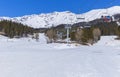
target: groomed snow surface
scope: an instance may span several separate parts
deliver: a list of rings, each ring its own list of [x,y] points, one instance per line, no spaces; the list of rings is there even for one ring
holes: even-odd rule
[[[97,43],[92,46],[86,46],[71,44],[73,45],[61,44],[46,44],[46,40],[44,34],[40,34],[40,37],[39,42],[36,42],[36,41],[29,38],[13,39],[9,39],[5,37],[1,36],[0,37],[0,77],[120,77],[120,41],[113,39],[117,37],[115,36],[102,36],[101,40]]]

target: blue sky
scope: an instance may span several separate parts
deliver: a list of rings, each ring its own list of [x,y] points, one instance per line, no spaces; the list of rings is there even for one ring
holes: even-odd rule
[[[27,15],[33,14],[48,13],[56,11],[70,11],[76,13],[83,13],[93,9],[101,8],[105,8],[110,7],[116,5],[120,5],[120,0],[1,0],[0,3],[0,16],[6,16],[13,17]]]

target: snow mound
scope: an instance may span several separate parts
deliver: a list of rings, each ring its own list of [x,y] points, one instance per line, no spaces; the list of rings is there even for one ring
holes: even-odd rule
[[[102,36],[100,40],[101,41],[97,41],[99,42],[94,45],[97,45],[100,46],[98,45],[103,46],[110,46],[115,47],[120,46],[120,40],[118,40],[114,39],[118,37],[116,36]]]

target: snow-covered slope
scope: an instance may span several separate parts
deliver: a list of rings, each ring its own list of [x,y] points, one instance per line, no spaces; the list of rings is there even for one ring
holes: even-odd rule
[[[118,40],[114,40],[115,36],[102,36],[101,40],[97,43],[92,46],[75,46],[63,44],[46,44],[45,38],[44,34],[40,34],[40,38],[39,42],[34,41],[36,40],[32,40],[29,38],[11,39],[5,38],[7,37],[0,36],[0,77],[120,77],[120,41]]]
[[[108,8],[104,9],[100,9],[92,10],[88,12],[83,14],[84,18],[85,16],[85,21],[89,21],[99,18],[103,15],[110,15],[110,16],[120,13],[120,6],[115,6]]]
[[[106,9],[100,9],[92,10],[86,13],[82,14],[76,14],[68,11],[62,12],[56,12],[44,14],[40,14],[38,15],[36,14],[32,15],[28,15],[21,17],[16,17],[12,18],[8,17],[0,17],[0,20],[10,20],[24,24],[25,24],[32,27],[37,28],[45,28],[53,26],[56,26],[60,24],[72,24],[84,21],[89,21],[99,18],[103,15],[107,13],[109,13],[106,15],[113,15],[119,13],[120,13],[120,6],[113,6],[113,7]],[[79,18],[85,18],[85,20],[81,19]]]

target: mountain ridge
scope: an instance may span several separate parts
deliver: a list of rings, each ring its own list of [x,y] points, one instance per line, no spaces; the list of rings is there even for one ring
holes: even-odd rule
[[[16,22],[21,23],[25,25],[27,25],[34,28],[48,28],[52,26],[56,26],[62,24],[73,24],[85,21],[86,22],[94,20],[99,18],[103,15],[108,15],[112,16],[112,15],[120,13],[120,6],[114,6],[109,8],[103,9],[95,9],[85,13],[81,14],[76,14],[69,11],[59,12],[56,11],[52,13],[47,13],[43,14],[45,13],[37,14],[27,15],[20,17],[12,17],[14,18],[8,17],[0,17],[0,20],[10,20]],[[86,18],[84,19],[81,18]]]

